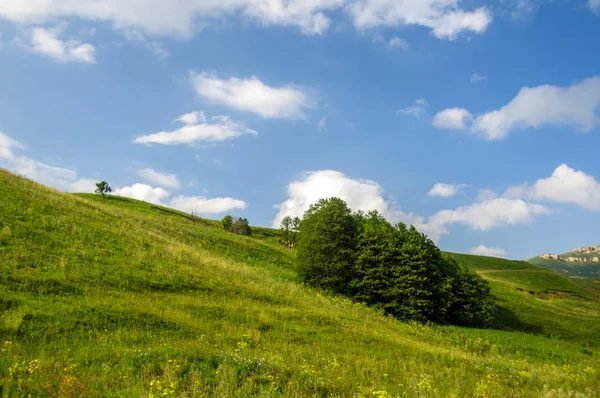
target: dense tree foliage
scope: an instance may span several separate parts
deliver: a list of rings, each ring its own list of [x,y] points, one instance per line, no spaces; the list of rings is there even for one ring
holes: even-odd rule
[[[471,325],[481,325],[490,320],[494,307],[487,282],[464,266],[443,254],[432,241],[412,227],[402,224],[392,225],[377,212],[353,214],[342,199],[333,198],[319,201],[307,211],[301,225],[298,247],[299,273],[307,284],[350,296],[356,300],[378,308],[400,319]]]
[[[349,293],[350,284],[354,271],[354,262],[357,234],[357,221],[343,200],[336,198],[322,200],[312,205],[306,213],[301,224],[297,253],[299,264],[299,274],[307,284],[330,290],[339,293]]]

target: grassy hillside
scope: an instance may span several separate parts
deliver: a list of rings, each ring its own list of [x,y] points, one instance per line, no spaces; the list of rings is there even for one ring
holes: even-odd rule
[[[599,309],[600,286],[595,282],[576,282],[525,263],[471,256],[454,255],[489,279],[501,307],[496,326],[504,330],[485,330],[401,323],[348,300],[326,296],[297,284],[293,252],[278,246],[274,231],[259,228],[251,238],[228,234],[214,221],[193,222],[186,214],[130,199],[62,194],[0,170],[0,396],[178,396],[182,397],[265,396],[429,397],[448,396],[596,396],[600,390]]]
[[[575,278],[600,278],[600,263],[595,263],[591,262],[585,263],[574,263],[549,259],[543,259],[539,257],[535,257],[528,260],[531,264],[554,271],[563,275]],[[599,255],[574,255],[569,253],[561,254],[561,258],[572,257],[596,257]]]

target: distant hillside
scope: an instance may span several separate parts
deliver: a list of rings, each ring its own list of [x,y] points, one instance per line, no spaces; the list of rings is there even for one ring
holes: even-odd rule
[[[533,264],[557,272],[570,277],[579,278],[600,278],[600,245],[577,248],[569,252],[561,254],[556,254],[546,253],[527,260]]]
[[[249,238],[224,231],[218,221],[193,219],[184,213],[132,199],[61,193],[0,170],[0,397],[152,397],[452,397],[594,397],[600,389],[600,283],[570,279],[524,262],[466,255],[450,254],[486,278],[498,303],[498,314],[492,329],[477,329],[399,322],[371,308],[310,289],[297,282],[294,251],[279,246],[276,231],[257,227]]]

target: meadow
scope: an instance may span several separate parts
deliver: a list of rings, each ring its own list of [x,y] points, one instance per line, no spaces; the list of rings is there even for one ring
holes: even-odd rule
[[[191,218],[188,214],[130,199],[61,193],[0,170],[0,397],[28,396],[219,397],[596,397],[600,395],[600,284],[596,281],[573,280],[527,263],[458,254],[451,255],[489,280],[499,308],[492,328],[482,329],[400,322],[365,306],[300,285],[295,268],[295,251],[280,246],[276,230],[254,227],[250,238],[229,233],[217,221]]]

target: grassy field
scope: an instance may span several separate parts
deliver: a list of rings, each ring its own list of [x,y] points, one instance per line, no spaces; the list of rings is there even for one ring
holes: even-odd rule
[[[600,284],[595,281],[575,281],[522,262],[454,254],[456,259],[469,265],[489,281],[500,308],[493,329],[476,329],[402,323],[342,298],[331,297],[297,284],[293,252],[278,245],[275,231],[257,228],[251,238],[225,233],[217,222],[206,220],[192,221],[186,214],[130,199],[62,194],[0,170],[0,396],[243,397],[247,396],[332,397],[572,397],[597,397],[600,390]]]

